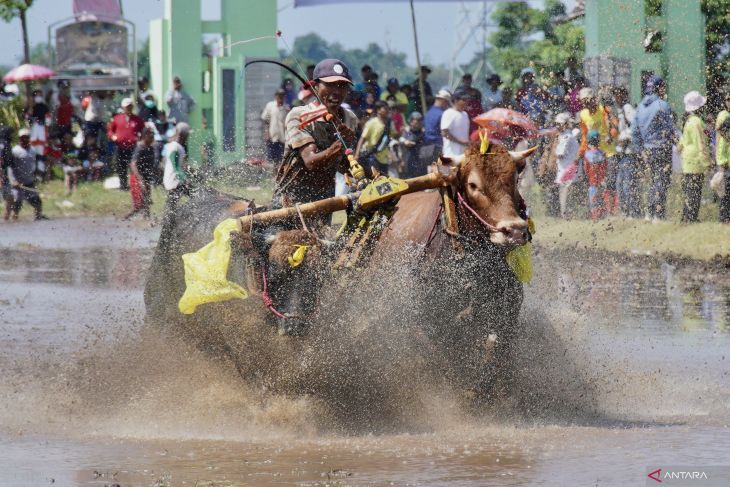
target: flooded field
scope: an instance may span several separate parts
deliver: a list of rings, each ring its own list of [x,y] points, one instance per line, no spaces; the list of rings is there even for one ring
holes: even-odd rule
[[[330,486],[645,485],[646,473],[662,465],[719,465],[728,464],[730,384],[730,275],[728,271],[634,260],[619,264],[603,257],[539,253],[536,281],[527,288],[523,317],[526,329],[516,366],[518,378],[513,394],[492,409],[473,414],[448,401],[434,402],[421,429],[385,435],[337,434],[318,426],[315,398],[273,396],[244,384],[226,357],[209,355],[145,325],[142,289],[158,229],[108,219],[3,225],[0,247],[0,485],[187,486]]]

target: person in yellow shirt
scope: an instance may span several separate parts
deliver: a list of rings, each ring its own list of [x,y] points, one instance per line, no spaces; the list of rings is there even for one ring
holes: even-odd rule
[[[701,200],[702,189],[706,172],[710,165],[711,158],[709,146],[705,130],[705,124],[702,118],[706,115],[706,98],[696,91],[689,91],[684,98],[686,117],[682,135],[677,148],[682,157],[682,168],[683,174],[682,187],[684,195],[684,202],[681,223],[691,223],[698,222],[698,216]]]
[[[600,140],[599,149],[604,153],[607,160],[607,174],[605,186],[607,206],[605,210],[606,214],[615,214],[618,210],[618,195],[616,189],[616,178],[618,166],[616,143],[618,136],[618,124],[615,114],[612,114],[610,108],[598,102],[597,96],[592,88],[587,87],[580,90],[579,98],[585,108],[579,112],[580,129],[582,136],[579,154],[581,158],[585,155],[587,147],[588,133],[595,130],[599,135]]]
[[[375,169],[380,173],[387,176],[389,172],[390,164],[390,153],[389,146],[391,140],[396,140],[398,136],[391,120],[391,114],[389,105],[385,102],[379,101],[375,103],[375,111],[376,115],[367,121],[357,145],[355,156],[365,168]]]
[[[716,152],[715,158],[718,172],[724,180],[725,188],[725,192],[724,196],[720,198],[719,211],[719,221],[723,223],[730,223],[730,166],[730,135],[730,93],[726,93],[724,100],[725,109],[718,114],[716,122],[717,139]]]

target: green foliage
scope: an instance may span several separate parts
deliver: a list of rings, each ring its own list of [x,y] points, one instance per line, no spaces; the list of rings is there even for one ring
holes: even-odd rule
[[[730,77],[730,0],[701,0],[701,8],[706,17],[706,53],[707,67],[710,79],[718,75]]]
[[[564,68],[568,59],[572,57],[582,60],[585,50],[585,38],[582,23],[557,23],[556,20],[566,15],[566,6],[559,0],[546,0],[544,10],[532,7],[526,2],[502,3],[496,7],[492,18],[499,28],[490,37],[492,47],[487,50],[487,58],[506,82],[517,80],[521,69],[532,65],[543,78],[547,79],[550,73]],[[465,69],[471,72],[482,57],[479,52]]]
[[[137,72],[138,78],[143,76],[149,79],[151,76],[149,47],[150,43],[149,37],[138,47],[137,60]]]
[[[8,126],[17,130],[23,125],[24,115],[24,106],[22,97],[18,96],[4,102],[0,102],[0,126]]]
[[[7,22],[9,22],[19,16],[21,10],[26,10],[32,6],[33,0],[0,0],[0,17]]]
[[[646,17],[658,16],[662,15],[663,5],[663,0],[644,0],[644,9]]]
[[[30,63],[33,64],[50,67],[53,63],[50,45],[44,42],[33,45],[30,51]]]

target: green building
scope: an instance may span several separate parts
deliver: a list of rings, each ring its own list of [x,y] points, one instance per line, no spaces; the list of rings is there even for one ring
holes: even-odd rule
[[[193,130],[189,144],[191,160],[201,161],[201,150],[204,144],[209,144],[215,152],[216,160],[223,164],[242,160],[246,154],[250,155],[259,149],[262,130],[259,116],[265,102],[273,98],[273,92],[280,83],[280,70],[265,63],[256,64],[244,71],[244,62],[256,58],[278,58],[276,39],[277,11],[276,0],[220,0],[221,10],[220,20],[201,21],[201,0],[164,0],[165,6],[164,18],[153,20],[150,25],[150,45],[151,87],[160,106],[166,108],[165,95],[172,85],[172,78],[179,76],[184,88],[197,102],[190,117],[190,124]],[[204,35],[206,39],[218,38],[219,52],[203,54]],[[257,37],[266,37],[260,40],[240,43]]]
[[[679,112],[683,111],[683,95],[692,89],[705,93],[705,22],[699,0],[585,0],[586,67],[586,76],[593,85],[627,86],[634,104],[640,100],[643,80],[651,74],[658,74],[667,81],[668,99],[673,108]]]

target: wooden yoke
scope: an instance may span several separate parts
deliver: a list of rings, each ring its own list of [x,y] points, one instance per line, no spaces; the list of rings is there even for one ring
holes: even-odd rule
[[[258,225],[264,225],[296,219],[300,214],[304,217],[308,217],[329,214],[346,209],[356,204],[358,199],[363,192],[359,191],[348,195],[337,196],[313,202],[300,204],[296,207],[288,207],[245,216],[239,219],[239,225],[240,231],[246,233],[250,232],[251,227],[254,222]],[[391,199],[406,194],[448,186],[452,181],[452,175],[439,172],[433,172],[426,175],[404,180],[409,187],[387,196]]]

